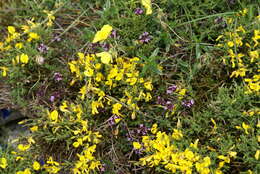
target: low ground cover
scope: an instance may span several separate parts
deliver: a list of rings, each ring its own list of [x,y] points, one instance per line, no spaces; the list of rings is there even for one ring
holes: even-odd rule
[[[0,109],[18,109],[26,118],[18,123],[27,128],[30,132],[7,143],[2,141],[0,156],[0,171],[4,173],[17,174],[46,173],[72,173],[76,174],[87,173],[193,173],[210,174],[233,173],[258,173],[260,169],[259,161],[260,149],[259,87],[260,83],[259,59],[260,19],[258,1],[216,0],[218,1],[145,0],[116,1],[112,0],[43,0],[10,0],[1,4],[0,69],[1,76],[0,87]],[[7,110],[1,110],[4,120],[8,114],[4,116]]]

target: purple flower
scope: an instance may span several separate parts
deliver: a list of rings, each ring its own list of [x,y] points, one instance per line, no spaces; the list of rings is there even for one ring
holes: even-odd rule
[[[168,94],[172,94],[175,90],[176,92],[177,86],[176,85],[172,85],[170,86],[169,86],[166,92]]]
[[[53,102],[54,102],[55,98],[56,97],[52,95],[50,98],[50,101]]]
[[[139,8],[136,8],[134,11],[134,12],[136,15],[140,15],[143,14],[144,10],[143,12],[143,9]]]
[[[101,169],[100,167],[100,172],[105,172],[106,168],[106,164],[102,164]]]
[[[103,43],[102,45],[101,43],[101,47],[106,51],[108,51],[110,47],[111,46],[107,43]]]
[[[43,159],[40,159],[39,162],[42,167],[45,163]]]
[[[138,129],[137,130],[137,134],[142,135],[142,136],[147,134],[148,133],[148,129],[145,125],[141,124],[140,124]]]
[[[149,34],[148,32],[145,32],[139,36],[139,41],[142,43],[148,43],[152,38]]]
[[[161,105],[165,105],[166,103],[164,99],[165,98],[163,98],[159,96],[157,98],[157,104]]]
[[[46,53],[48,51],[48,47],[42,43],[37,47],[39,48],[37,48],[39,52],[44,53]]]
[[[116,124],[116,119],[119,119],[120,117],[115,115],[111,117],[108,119],[108,122],[109,126],[112,126]]]
[[[61,73],[57,72],[55,72],[54,75],[54,77],[53,77],[56,82],[57,80],[57,82],[62,80],[63,78]]]
[[[98,47],[101,45],[98,43],[90,43],[88,46],[88,52],[92,53],[96,53],[98,51]]]
[[[191,108],[194,104],[195,103],[193,99],[189,100],[186,100],[182,102],[182,105],[188,108]]]
[[[55,41],[59,42],[61,39],[58,34],[55,34],[53,39],[50,41],[55,42]]]
[[[37,90],[36,95],[39,97],[43,97],[45,95],[44,86],[42,86]]]
[[[173,110],[174,106],[174,105],[171,101],[167,101],[165,106],[167,106],[165,108],[169,110]]]
[[[115,38],[113,39],[117,38],[117,31],[116,30],[112,30],[111,35],[110,34],[111,38]]]
[[[53,101],[57,98],[60,98],[61,96],[60,92],[56,91],[50,96],[50,101],[53,102],[55,102]]]

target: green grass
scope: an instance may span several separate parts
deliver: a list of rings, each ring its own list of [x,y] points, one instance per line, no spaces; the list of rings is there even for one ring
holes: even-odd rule
[[[260,9],[257,1],[251,0],[246,2],[239,0],[219,0],[213,1],[203,0],[154,0],[152,4],[153,13],[145,16],[145,9],[139,0],[61,0],[57,1],[51,0],[10,0],[0,5],[0,29],[3,33],[0,37],[2,43],[8,35],[7,26],[14,26],[18,32],[22,32],[21,25],[28,25],[27,20],[33,20],[41,25],[33,30],[42,38],[27,43],[27,33],[23,34],[20,40],[25,46],[21,49],[12,48],[6,51],[0,49],[0,67],[8,67],[7,77],[1,77],[3,81],[11,86],[10,93],[13,103],[29,117],[26,123],[29,127],[38,126],[38,130],[31,134],[36,143],[31,143],[29,153],[24,154],[20,151],[11,147],[4,149],[0,152],[0,157],[6,158],[8,164],[6,168],[0,166],[0,172],[14,174],[27,168],[33,173],[53,173],[48,170],[56,168],[54,164],[42,165],[40,171],[35,171],[32,166],[34,161],[43,161],[47,164],[50,156],[61,165],[58,173],[71,173],[80,157],[76,154],[82,154],[96,144],[93,161],[98,162],[98,167],[89,173],[144,173],[175,173],[165,168],[166,164],[161,161],[156,165],[152,167],[138,163],[139,159],[159,152],[152,148],[139,154],[133,147],[133,142],[139,142],[143,148],[147,148],[142,141],[142,136],[146,135],[152,139],[157,135],[151,133],[150,129],[156,122],[159,130],[170,136],[175,128],[184,134],[181,140],[171,138],[171,142],[180,153],[188,149],[200,156],[200,160],[192,163],[193,173],[204,173],[196,167],[195,163],[202,163],[204,157],[210,157],[211,164],[203,169],[205,173],[216,173],[221,171],[225,173],[259,173],[260,167],[257,152],[259,153],[259,89],[250,94],[246,94],[248,84],[245,80],[259,74],[259,55],[254,62],[250,62],[249,51],[255,50],[259,53],[259,45],[253,47],[253,33],[260,28],[259,17]],[[135,56],[139,58],[132,73],[139,71],[138,79],[144,78],[145,82],[151,80],[153,85],[152,99],[148,101],[136,99],[142,91],[150,92],[143,84],[130,85],[125,79],[119,81],[113,80],[118,85],[111,88],[105,85],[105,79],[98,85],[92,84],[106,93],[104,107],[98,106],[99,113],[95,115],[91,112],[93,108],[91,103],[98,100],[98,95],[88,86],[85,98],[80,100],[80,89],[89,82],[90,77],[84,75],[84,66],[81,66],[79,72],[83,75],[82,79],[76,77],[75,73],[71,73],[68,63],[78,60],[78,53],[90,54],[106,51],[105,45],[95,45],[91,43],[96,33],[106,24],[111,25],[116,32],[116,37],[108,37],[103,43],[109,45],[109,51],[113,58],[113,66],[117,63],[120,57],[124,57],[126,62]],[[236,70],[228,59],[227,63],[223,64],[223,57],[228,57],[228,49],[234,49],[235,53],[245,53],[243,60],[248,70],[245,77],[230,78],[231,73]],[[235,46],[231,48],[226,45],[231,39],[224,34],[228,31],[233,33],[241,24],[246,30],[243,40],[243,47]],[[86,135],[73,132],[82,129],[82,124],[79,120],[88,122],[88,128],[85,134],[89,133],[91,138],[75,149],[73,144]],[[120,103],[122,107],[119,112],[124,115],[120,121],[113,125],[109,125],[109,119],[113,116],[112,109],[114,103]],[[29,63],[24,65],[12,65],[12,60],[23,53],[29,55]],[[44,10],[54,11],[55,20],[52,26],[47,26],[48,19]],[[110,73],[112,66],[105,65],[99,70],[94,70],[106,76]],[[146,43],[140,43],[140,37],[144,32],[148,32],[151,39]],[[128,91],[133,97],[131,101],[138,105],[139,109],[133,109],[124,90]],[[59,111],[58,121],[52,120],[46,112]],[[70,112],[63,112],[59,109],[65,99],[68,103]],[[72,104],[81,106],[82,115],[80,119],[76,120],[78,111],[73,108]],[[182,104],[192,99],[196,102],[192,107],[186,107]],[[223,41],[215,41],[219,35],[224,35],[223,47],[216,46]],[[179,88],[170,94],[166,92],[171,85],[175,85]],[[41,43],[48,47],[47,52],[41,52],[38,48]],[[188,147],[198,138],[198,150]],[[239,10],[248,9],[246,16],[238,16]],[[28,137],[21,137],[19,143],[28,144]],[[99,132],[102,136],[99,142],[95,142],[95,138],[100,139],[92,132]],[[223,167],[218,167],[223,160],[221,155],[228,158]],[[55,73],[60,73],[63,78],[59,81],[55,80]],[[163,98],[168,104],[158,104],[158,97]],[[144,13],[139,15],[134,13],[137,8],[143,9]],[[14,162],[17,155],[24,156],[24,160]],[[91,65],[97,64],[100,59],[91,60]],[[169,109],[169,103],[174,103],[174,109]],[[136,111],[136,118],[131,117],[132,111]],[[142,135],[143,128],[139,125],[146,127],[147,131]],[[74,85],[69,85],[73,79],[77,79]],[[181,89],[187,89],[185,94],[181,95]],[[233,23],[228,25],[229,18],[233,18]],[[13,149],[19,154],[10,154]],[[251,128],[246,129],[241,125],[246,125]],[[176,173],[186,173],[178,169]],[[251,47],[245,47],[246,41]],[[60,41],[54,40],[57,35]],[[111,100],[112,106],[106,103]],[[229,154],[235,152],[235,157]],[[45,61],[39,63],[40,58]],[[54,101],[49,99],[54,96]],[[1,75],[4,69],[0,69]],[[259,77],[257,82],[259,87]]]

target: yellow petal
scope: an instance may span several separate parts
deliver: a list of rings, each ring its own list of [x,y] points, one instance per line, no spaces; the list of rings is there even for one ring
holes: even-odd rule
[[[16,32],[15,27],[11,26],[8,26],[7,28],[9,33],[12,34]]]
[[[255,154],[255,159],[258,160],[259,159],[260,151],[260,150],[257,150]]]
[[[141,0],[142,5],[146,8],[146,15],[152,14],[152,7],[151,0]]]
[[[142,147],[140,143],[138,142],[133,142],[133,145],[134,149],[140,149]]]
[[[105,64],[109,64],[112,60],[112,55],[110,53],[106,52],[103,52],[95,54],[98,56],[96,57],[101,57],[101,62]]]
[[[109,25],[105,25],[100,29],[102,30],[100,30],[96,33],[94,38],[92,42],[93,43],[94,43],[105,40],[110,34],[113,28]]]
[[[29,59],[28,55],[27,55],[23,53],[22,55],[21,53],[20,60],[21,62],[25,64],[27,64],[29,60]]]
[[[35,161],[34,161],[33,165],[33,169],[37,171],[38,170],[40,169],[40,165],[39,162]]]

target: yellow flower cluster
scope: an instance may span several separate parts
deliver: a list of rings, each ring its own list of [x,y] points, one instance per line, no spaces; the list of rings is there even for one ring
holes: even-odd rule
[[[2,158],[4,157],[0,158],[0,166],[3,170],[4,169],[7,167],[7,164],[8,166],[6,158]]]
[[[27,24],[22,26],[18,28],[16,28],[13,26],[8,26],[7,29],[7,35],[2,42],[0,40],[0,52],[5,52],[13,49],[18,50],[24,48],[25,42],[30,42],[39,40],[41,38],[39,34],[33,31],[42,24],[33,21],[35,20],[33,19],[30,20],[27,20]],[[21,64],[23,66],[28,63],[29,59],[28,55],[23,53],[19,55],[12,59],[12,64],[13,65]],[[54,17],[52,12],[44,11],[47,15],[48,17],[48,21],[46,25],[47,27],[51,26],[55,17]],[[2,77],[6,77],[9,70],[8,66],[10,66],[11,65],[8,61],[6,66],[0,66],[0,70],[2,71]]]
[[[66,131],[73,136],[69,137],[72,141],[71,146],[78,149],[83,149],[81,152],[77,154],[78,159],[75,163],[73,170],[74,174],[81,173],[88,173],[96,169],[100,166],[100,161],[96,160],[94,156],[96,146],[100,141],[101,136],[99,132],[91,131],[88,125],[88,121],[84,119],[83,114],[84,113],[82,105],[78,104],[70,103],[64,100],[59,108],[59,109],[48,112],[48,120],[43,127],[46,128],[51,128],[54,135],[62,131],[62,132]],[[45,166],[45,168],[53,172],[58,171],[60,169],[56,163],[50,163],[48,164],[55,164],[51,166]],[[65,122],[64,120],[69,120],[70,123],[64,127]],[[39,128],[37,127],[37,131],[40,131]]]
[[[136,113],[139,109],[137,102],[142,100],[147,102],[151,100],[152,97],[150,91],[152,91],[153,87],[151,79],[145,79],[140,77],[140,73],[139,68],[142,66],[137,62],[141,60],[137,57],[131,58],[118,57],[112,64],[112,55],[107,52],[101,52],[103,53],[85,55],[82,53],[78,53],[78,60],[74,60],[68,63],[70,70],[74,75],[71,85],[75,84],[76,81],[82,81],[83,79],[87,82],[79,91],[81,100],[84,100],[87,95],[91,95],[93,100],[91,104],[92,108],[92,114],[94,115],[99,113],[98,109],[106,107],[106,105],[110,106],[112,101],[115,103],[112,106],[112,113],[119,116],[124,116],[120,111],[124,105],[125,106],[132,111],[131,117],[134,119],[136,117]],[[120,93],[116,96],[124,96],[119,99],[114,98],[114,96],[110,96],[106,94],[112,94],[116,91]]]
[[[96,149],[96,145],[91,145],[93,146],[86,146],[82,152],[81,154],[77,154],[78,158],[78,161],[75,162],[75,167],[73,169],[73,173],[76,174],[80,174],[85,173],[83,174],[88,174],[92,171],[96,170],[97,169],[101,166],[101,162],[95,159],[96,158],[92,155],[95,153]]]
[[[259,47],[260,31],[257,27],[257,23],[260,21],[256,18],[252,23],[251,28],[246,29],[239,23],[240,19],[245,18],[247,13],[246,9],[239,12],[237,21],[230,17],[227,21],[228,25],[228,31],[218,37],[216,40],[217,41],[221,40],[222,41],[218,46],[227,50],[228,55],[222,58],[225,64],[231,64],[231,67],[234,69],[230,77],[234,77],[236,78],[241,77],[247,86],[247,93],[254,93],[259,94],[260,86],[260,72],[259,67],[260,63],[259,54]]]
[[[55,174],[59,172],[61,170],[60,163],[59,163],[55,161],[54,161],[52,157],[49,157],[49,158],[46,163],[47,164],[44,164],[43,168],[50,174]],[[37,169],[37,167],[34,163],[33,167]]]
[[[152,5],[151,0],[141,0],[142,5],[146,8],[146,15],[148,15],[152,14]]]
[[[55,21],[55,16],[52,14],[54,14],[53,11],[44,10],[43,12],[48,15],[47,16],[48,21],[46,25],[49,27],[51,27],[53,24],[54,19]]]
[[[17,148],[19,152],[13,151],[9,154],[9,158],[14,160],[10,163],[10,166],[11,168],[12,166],[11,164],[16,163],[22,164],[23,170],[19,170],[14,174],[30,174],[35,173],[35,172],[40,170],[48,172],[50,174],[55,174],[59,172],[61,170],[60,163],[54,161],[52,157],[49,157],[45,164],[42,167],[41,164],[37,161],[32,161],[31,162],[32,158],[30,155],[30,153],[23,153],[26,151],[30,148],[30,145],[27,145],[19,144]],[[3,170],[4,169],[8,168],[8,166],[6,158],[0,158],[0,166]]]
[[[35,23],[34,20],[34,19],[27,21],[27,25],[23,25],[19,28],[17,29],[13,26],[8,26],[7,29],[8,33],[6,37],[4,38],[4,42],[0,42],[0,51],[7,51],[13,48],[18,49],[19,49],[23,48],[24,44],[23,43],[23,38],[22,36],[26,35],[27,41],[28,42],[30,42],[34,40],[39,40],[40,38],[40,36],[36,33],[31,31],[33,30],[40,25],[39,23]],[[20,30],[22,30],[21,32],[17,32]]]
[[[181,131],[182,130],[174,129],[172,134],[168,135],[167,133],[163,132],[157,130],[157,124],[153,124],[151,131],[155,136],[142,136],[142,144],[134,141],[133,145],[135,149],[140,149],[142,146],[144,149],[144,151],[147,155],[144,157],[140,158],[138,164],[144,166],[146,165],[150,167],[161,166],[173,173],[177,173],[179,171],[183,173],[190,174],[194,173],[196,171],[201,174],[209,174],[210,172],[211,159],[207,156],[203,157],[197,153],[192,151],[192,149],[197,149],[198,139],[187,148],[183,151],[179,149],[176,142],[177,142],[183,138],[183,135]]]

